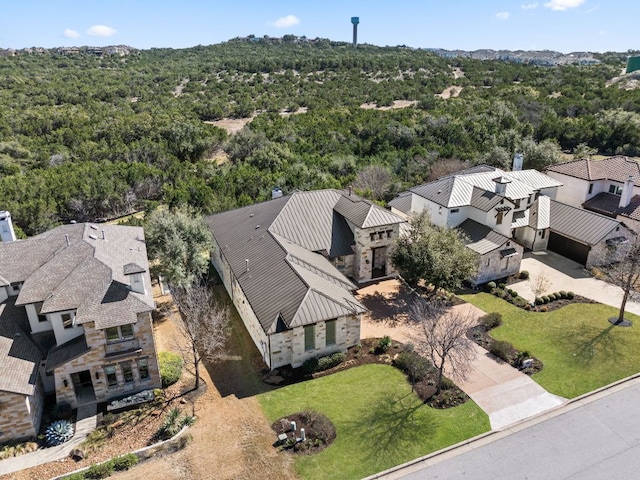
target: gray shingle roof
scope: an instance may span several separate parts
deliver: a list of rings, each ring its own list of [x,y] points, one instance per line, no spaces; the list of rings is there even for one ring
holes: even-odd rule
[[[601,160],[582,159],[553,165],[547,168],[547,172],[555,172],[589,181],[600,180],[612,180],[620,183],[624,183],[630,175],[635,177],[635,186],[640,186],[640,163],[625,156],[615,156]]]
[[[356,287],[318,252],[331,256],[352,254],[353,233],[339,211],[350,217],[350,221],[366,225],[381,221],[404,222],[401,218],[377,206],[353,196],[342,201],[340,207],[335,207],[345,195],[337,190],[320,190],[308,192],[295,192],[291,195],[254,205],[213,215],[206,218],[220,252],[228,264],[265,332],[270,333],[282,328],[307,324],[365,310],[350,293]]]
[[[47,373],[52,372],[56,368],[75,358],[79,357],[90,350],[86,342],[86,339],[84,335],[80,335],[65,343],[50,350],[46,361],[45,370]]]
[[[0,306],[0,363],[1,367],[0,380],[0,391],[4,391],[26,395],[32,395],[36,386],[39,364],[42,357],[38,349],[30,340],[28,335],[17,326],[28,322],[24,308],[14,306],[15,297],[11,297]]]
[[[144,268],[140,266],[135,263],[130,263],[125,265],[124,264],[123,271],[124,275],[129,275],[139,273],[143,273],[147,270]]]
[[[583,209],[567,205],[550,199],[550,229],[555,232],[591,246],[598,243],[607,235],[617,228],[621,226],[620,222],[611,218]]]
[[[482,255],[500,248],[507,243],[509,239],[488,227],[477,222],[471,219],[467,219],[457,227],[467,238],[465,242],[467,247]]]

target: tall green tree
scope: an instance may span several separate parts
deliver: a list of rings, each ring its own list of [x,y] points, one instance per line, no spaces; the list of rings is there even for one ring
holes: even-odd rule
[[[146,222],[145,231],[148,253],[151,259],[155,261],[155,271],[164,277],[170,286],[177,288],[187,288],[208,269],[210,251],[213,247],[212,235],[202,216],[189,208],[180,208],[172,211],[156,210],[150,214]]]
[[[397,240],[392,252],[392,261],[400,273],[410,285],[417,285],[421,279],[438,289],[453,290],[461,286],[462,281],[473,276],[477,270],[477,257],[475,253],[465,246],[464,238],[458,230],[432,225],[428,213],[424,211],[411,217],[408,233]]]

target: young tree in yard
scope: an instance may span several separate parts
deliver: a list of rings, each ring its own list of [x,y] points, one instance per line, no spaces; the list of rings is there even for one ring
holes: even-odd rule
[[[474,275],[477,270],[477,257],[475,253],[465,246],[462,236],[458,230],[431,225],[427,212],[423,212],[412,217],[407,235],[398,239],[392,252],[392,261],[406,281],[411,285],[417,285],[421,278],[438,289],[452,290],[460,287],[462,281]]]
[[[229,309],[221,305],[217,302],[209,285],[202,283],[194,283],[193,285],[174,289],[172,293],[183,320],[178,325],[179,337],[176,341],[176,346],[180,351],[185,361],[185,364],[193,369],[195,380],[194,391],[200,387],[200,365],[203,360],[214,362],[218,361],[225,352],[225,346],[228,335],[229,318]]]
[[[420,326],[416,339],[416,350],[427,355],[437,371],[436,394],[440,393],[446,364],[450,372],[461,380],[465,378],[474,357],[474,351],[472,343],[467,337],[467,331],[475,324],[475,320],[471,314],[460,309],[454,309],[447,306],[443,300],[438,299],[428,302],[420,298],[411,305],[409,313],[411,320]]]
[[[532,292],[536,298],[540,297],[548,290],[550,286],[550,282],[547,277],[544,271],[540,271],[540,272],[536,274],[531,276],[529,280],[530,288]]]
[[[158,273],[163,276],[172,288],[187,288],[208,269],[209,261],[209,253],[213,247],[211,232],[201,216],[191,209],[181,208],[173,211],[161,210],[156,210],[148,216],[145,227],[145,233],[148,253],[151,259],[157,262],[155,266]]]
[[[623,295],[617,319],[616,317],[609,320],[616,325],[630,325],[630,321],[625,320],[624,316],[627,300],[635,293],[640,292],[640,236],[636,234],[632,234],[631,238],[624,242],[611,246],[605,257],[598,262],[600,271],[605,275],[607,281],[619,287],[623,290]]]

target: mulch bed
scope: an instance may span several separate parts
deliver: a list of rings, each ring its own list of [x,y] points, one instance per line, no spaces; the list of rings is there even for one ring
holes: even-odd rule
[[[505,362],[524,373],[528,375],[532,375],[539,372],[543,369],[543,363],[536,358],[530,355],[526,352],[521,352],[507,342],[503,342],[507,347],[506,359],[496,357],[495,354],[491,356],[498,362]],[[488,330],[482,325],[478,325],[469,329],[468,338],[486,350],[490,352],[492,343],[495,341],[491,336]],[[532,365],[527,368],[523,368],[521,363],[524,357],[533,360]]]
[[[347,350],[345,360],[336,367],[309,375],[305,375],[301,368],[292,369],[284,367],[273,371],[264,379],[268,383],[275,383],[282,386],[328,375],[351,368],[368,364],[382,364],[393,365],[393,359],[404,350],[405,344],[392,340],[390,346],[383,352],[377,352],[376,347],[381,339],[375,338],[369,338],[361,340],[361,343]],[[466,394],[451,382],[446,382],[440,393],[435,396],[435,373],[431,373],[413,386],[415,392],[423,402],[434,408],[448,408],[465,403],[469,398]],[[276,382],[271,381],[276,378]]]
[[[287,439],[282,441],[278,440],[275,445],[296,454],[314,454],[323,450],[331,444],[336,438],[336,430],[334,425],[324,414],[317,412],[299,412],[287,416],[277,420],[270,426],[278,435],[285,434]],[[305,440],[301,441],[302,428],[305,434]],[[292,422],[295,422],[295,430],[291,429]]]

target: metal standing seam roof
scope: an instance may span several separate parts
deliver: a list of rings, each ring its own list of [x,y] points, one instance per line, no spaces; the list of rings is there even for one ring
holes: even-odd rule
[[[496,206],[504,201],[505,197],[498,194],[492,191],[488,191],[481,189],[477,187],[473,187],[473,190],[470,202],[470,205],[482,211],[487,212],[494,208]]]
[[[336,242],[348,242],[349,251],[340,254],[353,253],[351,246],[353,234],[340,215],[333,210],[342,193],[334,190],[322,190],[311,192],[297,192],[281,198],[242,208],[209,216],[206,220],[221,254],[229,265],[238,283],[264,331],[270,333],[279,328],[280,320],[287,327],[303,325],[365,310],[349,291],[356,287],[321,255],[311,250],[329,253],[342,250],[336,248]],[[350,232],[339,231],[345,228]],[[313,237],[317,233],[320,238]]]
[[[583,209],[561,203],[554,200],[550,200],[550,229],[554,232],[589,245],[594,245],[598,243],[606,236],[614,230],[621,226],[620,222],[609,217]]]
[[[510,228],[519,228],[529,226],[529,218],[530,210],[524,210],[522,211],[518,211],[514,212],[513,216],[513,220]]]
[[[541,194],[536,200],[529,210],[529,226],[537,230],[546,229],[550,227],[550,206],[551,198]]]
[[[513,180],[516,180],[526,184],[535,190],[539,190],[556,187],[561,187],[563,183],[545,174],[533,169],[529,169],[527,170],[505,172],[505,176]]]
[[[334,208],[337,213],[359,228],[366,228],[391,225],[405,222],[405,220],[393,213],[370,202],[353,196],[342,195],[338,200]]]
[[[602,180],[612,180],[621,183],[625,183],[630,175],[634,177],[635,182],[635,186],[640,186],[640,163],[625,156],[615,156],[600,160],[581,159],[549,166],[546,171],[549,172],[554,172],[589,181]]]
[[[467,247],[482,255],[500,248],[510,240],[510,239],[502,235],[488,227],[477,222],[471,219],[467,219],[457,227],[467,238],[465,242]]]
[[[388,203],[389,207],[395,208],[397,210],[407,215],[412,214],[412,205],[413,195],[409,190],[400,194]]]

